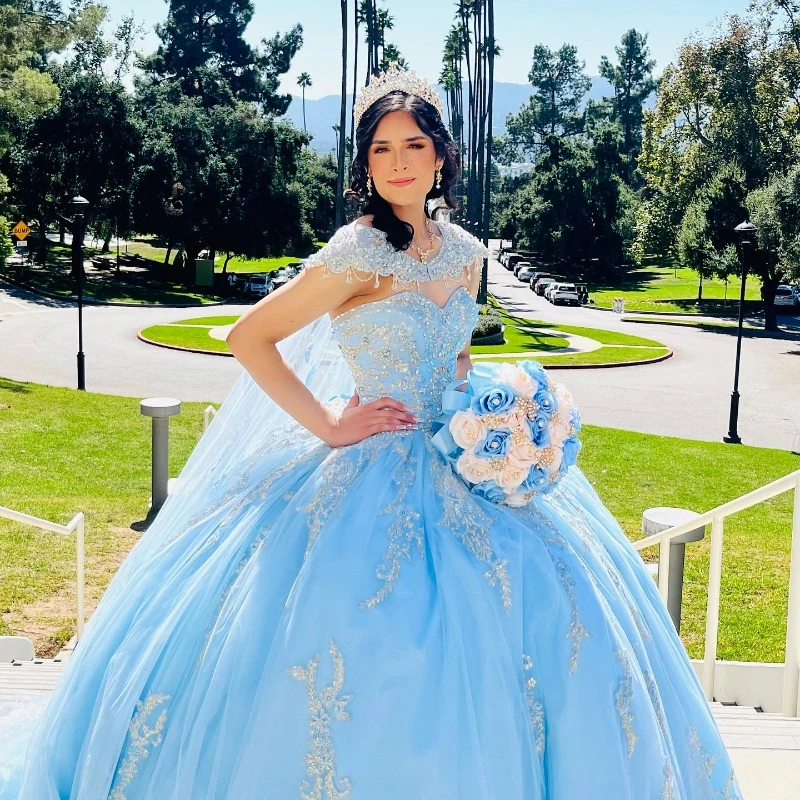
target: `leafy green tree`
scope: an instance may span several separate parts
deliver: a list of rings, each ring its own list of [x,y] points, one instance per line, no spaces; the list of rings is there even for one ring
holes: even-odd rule
[[[578,60],[577,49],[574,45],[565,44],[555,52],[541,43],[534,47],[533,62],[528,78],[534,90],[530,101],[520,109],[518,114],[509,114],[506,119],[508,143],[518,158],[525,156],[534,158],[541,152],[546,136],[570,136],[583,132],[584,116],[580,110],[582,102],[591,85],[591,81],[584,72],[585,62]]]
[[[751,219],[758,227],[757,240],[758,245],[749,268],[761,279],[761,293],[765,306],[765,327],[769,330],[778,330],[774,304],[775,291],[781,283],[789,281],[800,281],[800,165],[796,165],[783,175],[776,175],[766,186],[750,193],[746,200]]]
[[[699,278],[698,301],[702,300],[703,280],[715,277],[725,278],[739,270],[736,250],[737,238],[734,228],[747,218],[745,178],[742,172],[734,166],[726,166],[698,195],[688,208],[684,216],[678,236],[678,252],[682,263],[698,272]]]

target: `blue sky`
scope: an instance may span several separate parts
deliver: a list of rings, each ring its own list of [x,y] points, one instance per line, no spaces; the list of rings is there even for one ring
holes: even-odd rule
[[[496,63],[496,80],[526,84],[534,45],[540,42],[555,48],[567,41],[576,45],[590,75],[597,75],[601,55],[614,56],[613,49],[624,32],[632,27],[648,33],[651,52],[658,63],[657,74],[672,60],[681,42],[693,32],[706,32],[727,13],[744,13],[749,0],[562,0],[547,2],[543,0],[495,0],[496,38],[504,53]],[[304,43],[282,85],[282,90],[299,94],[295,78],[301,71],[308,71],[314,83],[305,96],[313,98],[340,93],[340,4],[334,0],[294,0],[268,3],[264,0],[255,0],[255,16],[245,36],[252,43],[288,30],[299,21],[304,27]],[[452,0],[389,0],[379,3],[393,14],[396,28],[387,35],[415,70],[434,82],[440,73],[442,45],[453,19],[455,4]],[[166,0],[138,0],[135,6],[136,18],[147,27],[149,33],[139,47],[146,51],[154,49],[158,40],[151,28],[165,18],[168,6]],[[123,0],[106,0],[113,22],[130,11],[131,5]]]

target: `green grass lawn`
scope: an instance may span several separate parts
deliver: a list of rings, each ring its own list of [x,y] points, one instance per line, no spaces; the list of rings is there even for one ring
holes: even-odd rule
[[[145,278],[116,280],[113,269],[103,273],[87,272],[87,278],[83,286],[83,296],[102,302],[119,302],[140,304],[195,305],[201,306],[221,302],[224,298],[210,294],[204,294],[192,291],[182,284]],[[38,268],[26,270],[23,282],[34,289],[66,297],[77,297],[77,282],[70,276],[68,267],[61,263],[49,265],[46,269]],[[9,276],[13,278],[15,273],[9,270]]]
[[[504,354],[529,351],[537,353],[536,358],[544,364],[577,365],[618,364],[649,359],[665,354],[668,349],[658,341],[632,335],[577,326],[547,324],[513,316],[502,309],[494,298],[490,298],[490,303],[501,316],[506,326],[504,331],[505,343],[500,345],[472,345],[470,354],[482,356],[481,361],[521,360]],[[209,316],[189,319],[178,322],[146,328],[140,333],[148,339],[173,346],[224,353],[230,353],[225,342],[209,337],[209,329],[214,326],[231,325],[237,320],[238,316]],[[568,340],[557,332],[588,337],[606,345],[590,353],[570,353],[559,355],[546,355],[547,351],[556,351],[570,346]],[[497,358],[483,358],[491,354],[497,354]]]
[[[737,277],[730,277],[727,288],[727,301],[725,302],[725,283],[718,279],[703,281],[703,300],[696,306],[699,280],[697,273],[690,269],[662,264],[650,258],[642,267],[632,269],[615,284],[588,283],[590,297],[598,307],[611,308],[615,298],[624,298],[626,310],[695,313],[719,315],[724,313],[733,314],[737,312],[741,283]],[[763,306],[760,295],[760,281],[751,276],[746,283],[746,306],[748,313],[762,310]]]
[[[91,612],[111,577],[144,529],[150,486],[150,422],[139,413],[138,400],[0,379],[0,456],[5,467],[0,476],[0,505],[66,524],[78,510],[87,514],[87,606]],[[631,539],[640,538],[641,514],[647,507],[669,505],[704,511],[799,468],[800,456],[783,451],[685,440],[585,426],[579,464]],[[791,499],[788,495],[731,518],[726,525],[719,657],[731,659],[781,661],[783,656],[791,524]],[[52,655],[74,632],[74,541],[0,519],[0,634],[17,633],[34,638],[39,656]],[[693,658],[701,655],[708,553],[707,541],[687,547],[686,584],[682,636]],[[170,421],[170,474],[176,476],[201,434],[204,403],[183,403],[183,413]]]
[[[196,350],[207,350],[229,354],[229,349],[224,341],[213,338],[209,335],[210,327],[188,327],[185,323],[181,325],[175,324],[151,326],[141,331],[142,336],[153,341],[173,346]]]

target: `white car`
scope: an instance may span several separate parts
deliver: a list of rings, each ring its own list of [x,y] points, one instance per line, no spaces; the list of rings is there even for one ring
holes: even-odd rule
[[[798,288],[785,284],[777,286],[774,302],[774,306],[790,306],[792,307],[800,305],[800,292],[798,292]]]
[[[521,269],[517,272],[517,276],[518,280],[524,283],[529,283],[531,278],[535,271],[534,266],[526,266]]]
[[[264,297],[271,292],[274,288],[273,282],[267,273],[250,276],[244,285],[245,291],[254,294]]]
[[[580,301],[577,288],[574,284],[568,283],[556,283],[550,289],[548,296],[548,300],[555,305],[561,304],[570,305],[580,305]]]

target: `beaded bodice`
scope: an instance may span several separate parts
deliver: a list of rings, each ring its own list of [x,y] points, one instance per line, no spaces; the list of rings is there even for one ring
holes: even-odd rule
[[[477,305],[465,287],[458,287],[442,308],[424,295],[413,291],[404,291],[376,301],[361,305],[336,317],[333,324],[340,347],[353,375],[360,401],[364,403],[385,396],[392,397],[406,404],[417,416],[421,423],[429,422],[439,415],[441,408],[441,395],[447,384],[454,379],[457,356],[472,332],[478,315]]]
[[[455,375],[457,356],[471,335],[478,315],[478,307],[462,281],[481,265],[486,249],[475,237],[452,223],[438,223],[444,237],[440,251],[424,266],[406,253],[397,251],[385,241],[385,234],[356,222],[338,230],[324,248],[309,259],[307,266],[323,266],[329,272],[347,273],[347,279],[369,280],[375,277],[392,275],[395,293],[378,300],[365,302],[336,316],[333,321],[333,331],[354,378],[356,389],[362,403],[386,396],[402,401],[417,415],[420,423],[430,422],[440,413],[442,392]],[[440,280],[455,287],[443,307],[417,290],[422,282]]]

